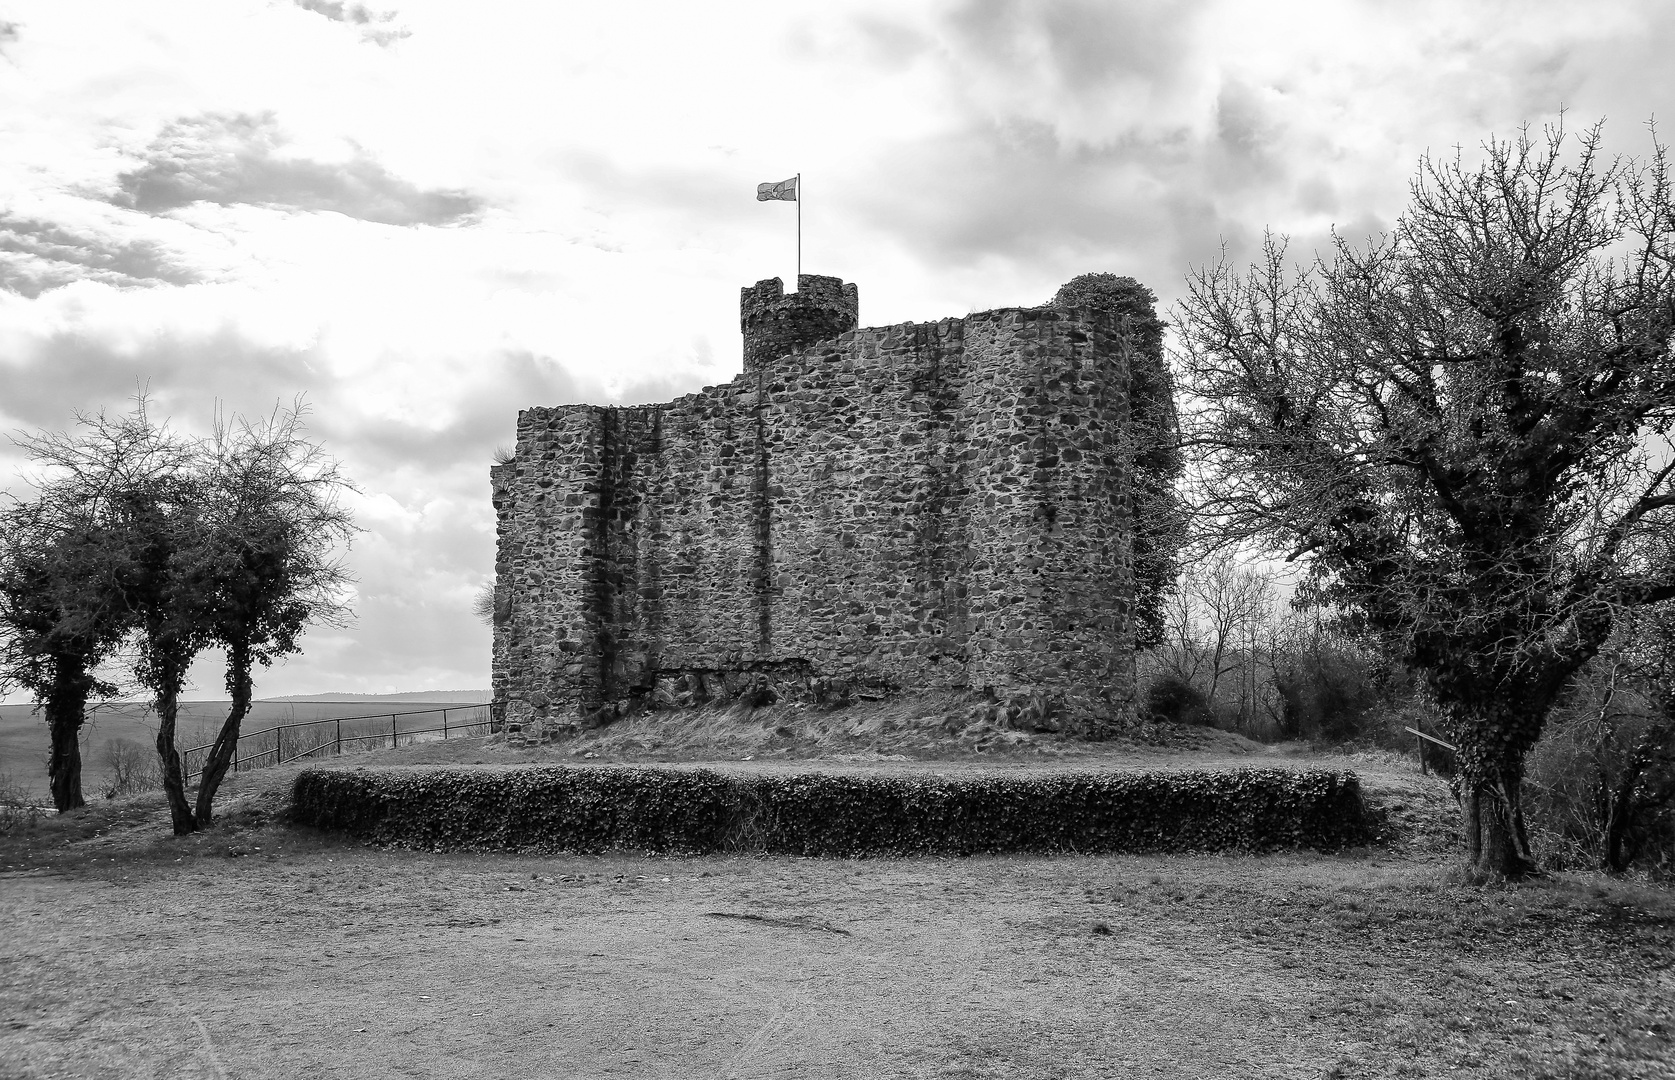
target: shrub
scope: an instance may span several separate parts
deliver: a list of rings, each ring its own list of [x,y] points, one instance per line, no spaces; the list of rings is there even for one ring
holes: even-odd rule
[[[155,752],[128,739],[113,739],[105,745],[103,754],[111,779],[102,792],[106,798],[129,795],[161,788],[162,779],[159,761]]]
[[[0,773],[0,835],[34,828],[40,819],[50,808],[41,808],[36,800],[15,780],[12,773]]]
[[[1541,848],[1553,869],[1599,868],[1621,870],[1636,862],[1657,878],[1675,878],[1675,764],[1664,758],[1654,759],[1624,791],[1624,774],[1638,744],[1664,720],[1656,715],[1626,713],[1607,719],[1601,713],[1570,703],[1556,711],[1550,728],[1526,759],[1526,801],[1531,827],[1541,834]],[[1614,798],[1620,814],[1627,812],[1616,854],[1618,863],[1612,866],[1610,827]]]
[[[623,848],[687,854],[730,851],[825,857],[1035,852],[1189,851],[1307,846],[1328,849],[1367,842],[1369,831],[1356,777],[1350,773],[1249,770],[1135,773],[1051,773],[1026,776],[907,776],[809,772],[737,775],[702,769],[607,766],[560,767],[315,769],[299,774],[293,790],[293,817],[302,823],[346,832],[374,842],[433,849],[550,850],[589,852]]]
[[[1188,681],[1174,674],[1164,673],[1159,675],[1148,685],[1145,695],[1146,710],[1153,721],[1202,726],[1213,725],[1214,716],[1207,697]]]
[[[1368,712],[1378,703],[1378,696],[1369,677],[1369,665],[1365,658],[1347,650],[1319,649],[1291,657],[1275,671],[1275,681],[1283,703],[1281,731],[1288,738],[1304,738],[1325,743],[1339,743],[1362,736]]]

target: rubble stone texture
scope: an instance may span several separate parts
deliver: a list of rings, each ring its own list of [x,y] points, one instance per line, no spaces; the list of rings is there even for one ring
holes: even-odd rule
[[[499,536],[492,686],[510,730],[531,738],[638,707],[741,697],[760,703],[785,696],[829,704],[906,689],[963,689],[1018,718],[1095,735],[1126,717],[1134,695],[1129,339],[1124,324],[1108,315],[1051,308],[1008,308],[935,322],[857,329],[857,288],[832,277],[803,274],[789,297],[775,278],[741,290],[746,371],[730,382],[656,406],[569,405],[520,411],[514,460],[490,470]]]

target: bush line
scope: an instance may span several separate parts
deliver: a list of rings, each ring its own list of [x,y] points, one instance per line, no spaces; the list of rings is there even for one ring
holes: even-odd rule
[[[456,767],[316,768],[299,773],[292,791],[292,815],[300,823],[343,832],[376,843],[425,849],[593,852],[624,849],[673,854],[740,852],[825,857],[873,855],[959,855],[1008,852],[1077,853],[1250,850],[1303,847],[1327,850],[1367,843],[1372,835],[1355,774],[1347,772],[1236,769],[1204,772],[1048,773],[1025,776],[912,776],[813,772],[750,774],[633,766],[536,766],[510,769]]]

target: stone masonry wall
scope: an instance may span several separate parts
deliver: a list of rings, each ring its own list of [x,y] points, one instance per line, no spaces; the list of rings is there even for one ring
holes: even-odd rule
[[[1134,690],[1129,556],[1128,341],[1109,320],[1043,308],[999,310],[936,322],[853,330],[799,352],[763,360],[730,382],[661,405],[625,408],[573,405],[520,411],[515,460],[491,470],[499,533],[493,686],[510,724],[528,734],[646,701],[670,704],[738,694],[804,694],[817,700],[903,688],[964,688],[1006,698],[1051,699],[1073,727],[1096,728],[1122,714]]]

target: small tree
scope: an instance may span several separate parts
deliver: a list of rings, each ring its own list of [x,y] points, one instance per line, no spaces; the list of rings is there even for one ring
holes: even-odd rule
[[[1279,554],[1308,560],[1311,593],[1383,639],[1424,681],[1459,752],[1457,763],[1468,861],[1480,872],[1518,877],[1534,868],[1520,798],[1524,759],[1570,677],[1599,650],[1622,611],[1675,596],[1675,562],[1640,557],[1671,530],[1675,468],[1668,437],[1675,420],[1675,213],[1664,148],[1655,141],[1650,164],[1600,160],[1597,125],[1567,161],[1562,129],[1550,130],[1544,147],[1529,137],[1486,143],[1484,164],[1423,159],[1410,204],[1391,233],[1360,249],[1338,238],[1332,259],[1292,274],[1281,242],[1269,240],[1263,261],[1241,277],[1220,266],[1193,274],[1181,309],[1183,381],[1196,403],[1184,413],[1202,511],[1228,541],[1262,540]]]
[[[200,452],[190,469],[174,476],[170,485],[134,494],[137,539],[136,582],[130,601],[138,631],[137,656],[133,668],[135,680],[152,693],[152,707],[158,719],[156,746],[174,833],[181,836],[198,828],[185,792],[184,768],[175,743],[179,698],[194,658],[212,642],[211,601],[198,580],[199,567],[214,556],[205,514],[208,492],[202,473]]]
[[[1652,855],[1666,872],[1675,855],[1675,612],[1666,604],[1643,609],[1620,620],[1610,641],[1580,674],[1554,714],[1554,730],[1532,753],[1531,778],[1536,787],[1536,803],[1551,830],[1585,850],[1603,870],[1622,873],[1640,855]]]
[[[111,695],[115,688],[93,674],[120,642],[126,629],[124,611],[110,609],[106,594],[93,586],[109,569],[107,538],[94,530],[61,531],[47,522],[46,508],[36,503],[13,506],[0,520],[0,626],[4,627],[0,653],[0,681],[29,690],[43,711],[50,738],[49,783],[55,807],[61,813],[84,805],[79,738],[90,697]]]
[[[474,618],[486,626],[493,626],[495,621],[496,601],[496,586],[494,582],[489,582],[482,586],[473,596],[471,603],[471,612]]]
[[[137,571],[144,542],[143,508],[150,494],[169,485],[190,456],[187,444],[149,420],[143,396],[131,413],[113,418],[104,413],[79,417],[73,432],[41,433],[18,441],[41,471],[34,500],[13,502],[0,517],[0,681],[29,690],[43,709],[50,734],[49,780],[56,808],[63,812],[83,805],[79,737],[90,697],[112,695],[116,688],[95,674],[115,653],[133,626],[132,599],[140,583]]]
[[[336,622],[349,611],[341,596],[350,579],[340,556],[346,550],[355,528],[339,497],[352,487],[320,446],[303,437],[302,403],[254,425],[239,418],[231,425],[219,425],[205,462],[204,500],[196,520],[200,541],[181,561],[179,579],[195,598],[207,635],[225,649],[230,709],[201,772],[194,818],[197,828],[211,825],[213,799],[229,767],[253,696],[253,667],[301,650],[297,640],[311,622]]]
[[[1339,742],[1362,734],[1364,718],[1378,702],[1373,659],[1357,641],[1340,633],[1334,622],[1314,610],[1293,613],[1276,631],[1273,650],[1274,680],[1280,701],[1279,730],[1284,737]]]
[[[1183,574],[1163,607],[1164,635],[1157,654],[1161,666],[1177,679],[1197,687],[1212,709],[1221,702],[1224,685],[1237,673],[1242,688],[1255,675],[1258,642],[1273,613],[1274,583],[1272,576],[1223,552],[1202,560],[1193,570]],[[1255,694],[1240,690],[1241,699],[1254,708]]]

